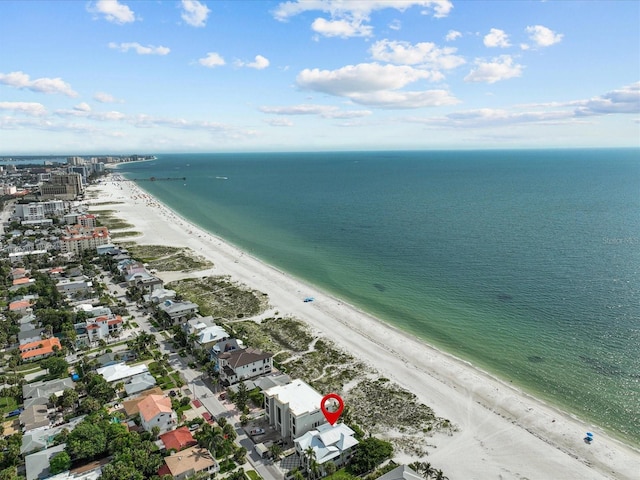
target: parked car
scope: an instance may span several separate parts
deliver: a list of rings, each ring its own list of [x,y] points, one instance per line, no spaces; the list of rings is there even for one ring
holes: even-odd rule
[[[249,431],[250,435],[260,435],[265,433],[265,430],[261,428],[256,428]]]
[[[212,415],[208,412],[204,412],[203,414],[202,412],[202,416],[207,422],[211,424],[214,423],[214,419]]]
[[[193,424],[189,426],[189,430],[192,431],[194,431],[201,427],[200,426],[199,424]]]

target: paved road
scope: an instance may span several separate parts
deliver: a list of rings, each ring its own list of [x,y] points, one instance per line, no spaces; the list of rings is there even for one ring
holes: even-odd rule
[[[256,470],[264,480],[280,480],[284,479],[284,473],[275,465],[260,458],[254,450],[254,443],[240,426],[239,413],[236,409],[231,410],[217,398],[219,389],[212,384],[201,371],[195,370],[189,367],[190,357],[182,357],[173,350],[172,343],[168,340],[150,324],[148,316],[140,311],[135,305],[127,300],[124,295],[125,289],[111,284],[110,289],[116,292],[117,296],[127,303],[128,310],[135,318],[140,330],[154,334],[158,342],[161,353],[169,356],[169,363],[173,369],[180,372],[193,394],[194,399],[198,399],[209,412],[216,418],[223,416],[227,418],[230,423],[234,425],[237,435],[236,442],[247,450],[247,457],[248,463],[243,466],[245,470],[252,469]]]

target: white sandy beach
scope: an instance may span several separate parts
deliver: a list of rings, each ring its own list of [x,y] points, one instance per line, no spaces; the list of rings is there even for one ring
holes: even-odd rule
[[[123,202],[125,203],[94,208],[115,210],[144,235],[130,239],[140,244],[160,244],[187,247],[212,261],[216,267],[202,274],[229,275],[235,280],[269,295],[270,303],[282,315],[295,316],[392,380],[414,393],[439,416],[446,417],[460,428],[451,436],[440,434],[425,438],[425,442],[437,446],[425,460],[443,471],[451,479],[602,479],[640,479],[640,452],[606,435],[599,429],[545,404],[455,358],[443,353],[392,327],[256,259],[186,221],[140,190],[132,182],[108,183],[92,188],[100,191],[98,202]],[[595,439],[590,446],[583,441],[586,430],[595,432]],[[315,296],[315,302],[305,303],[301,300],[308,295]]]

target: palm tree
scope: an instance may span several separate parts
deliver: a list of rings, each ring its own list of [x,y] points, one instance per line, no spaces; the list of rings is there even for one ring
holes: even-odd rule
[[[320,473],[319,464],[317,463],[316,454],[312,447],[308,447],[305,451],[306,467],[307,473],[308,471],[309,478],[316,479],[318,478]]]

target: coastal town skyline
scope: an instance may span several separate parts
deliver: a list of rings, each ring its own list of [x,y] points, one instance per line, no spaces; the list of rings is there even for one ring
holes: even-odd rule
[[[4,44],[0,72],[0,155],[78,153],[253,151],[571,147],[637,147],[640,130],[640,34],[637,27],[640,4],[633,2],[466,2],[442,0],[364,1],[212,2],[190,0],[163,2],[103,0],[87,2],[3,2],[0,6],[0,41]]]

